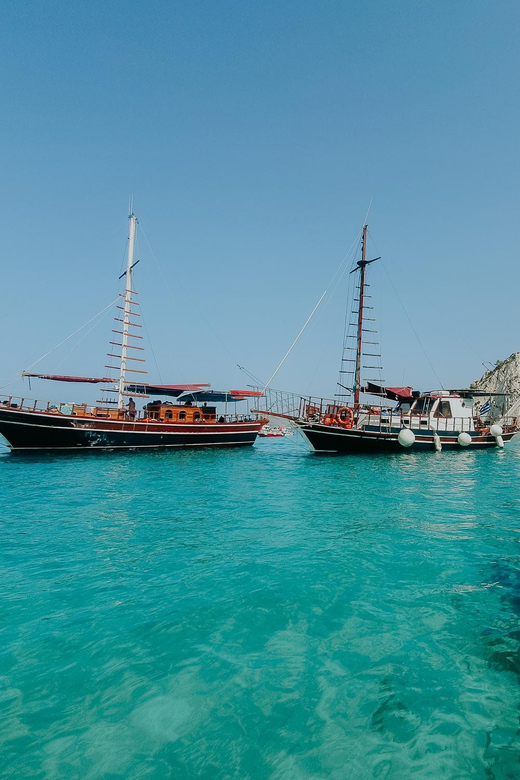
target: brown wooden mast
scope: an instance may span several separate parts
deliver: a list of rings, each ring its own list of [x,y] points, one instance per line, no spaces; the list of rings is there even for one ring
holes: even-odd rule
[[[363,326],[364,306],[366,266],[380,258],[375,258],[372,260],[366,260],[367,236],[368,227],[365,223],[363,227],[361,248],[362,252],[361,260],[358,261],[357,266],[360,270],[359,305],[357,327],[357,339],[353,393],[354,391],[354,411],[359,410],[360,403],[361,383],[361,371],[363,340]]]

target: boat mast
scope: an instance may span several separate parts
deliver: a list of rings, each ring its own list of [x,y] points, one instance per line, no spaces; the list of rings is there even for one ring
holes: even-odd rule
[[[362,258],[357,264],[360,269],[360,279],[359,304],[357,330],[357,344],[354,383],[354,409],[357,410],[359,406],[361,387],[361,371],[362,349],[363,317],[364,304],[365,282],[366,264],[367,266],[366,255],[367,231],[368,225],[363,225],[362,240]]]
[[[362,234],[362,258],[357,263],[357,267],[350,272],[353,273],[358,267],[360,271],[359,302],[357,329],[355,366],[353,394],[354,392],[354,410],[358,412],[360,405],[361,381],[361,374],[363,351],[363,329],[365,289],[366,283],[365,279],[366,273],[366,266],[382,258],[378,257],[371,260],[366,260],[367,237],[368,225],[364,224]],[[372,357],[380,357],[380,355],[372,353],[364,353]],[[364,366],[364,368],[377,368],[373,366]]]
[[[128,346],[132,297],[132,271],[134,264],[134,258],[136,231],[137,220],[132,210],[129,216],[129,230],[127,262],[125,277],[125,284],[121,347],[121,355],[118,388],[118,408],[123,409],[125,406],[124,394],[125,390],[128,355]]]

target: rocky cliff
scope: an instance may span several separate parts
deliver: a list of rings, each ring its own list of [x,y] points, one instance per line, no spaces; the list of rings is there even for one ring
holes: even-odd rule
[[[496,395],[491,395],[490,402],[484,418],[491,420],[498,420],[505,415],[514,417],[520,415],[520,352],[516,352],[503,361],[498,361],[494,369],[488,371],[477,381],[471,384],[471,388],[483,392],[488,392]]]
[[[520,399],[520,352],[516,352],[503,361],[498,361],[494,369],[488,371],[477,381],[471,384],[471,388],[476,390],[507,395],[511,397],[510,402]]]

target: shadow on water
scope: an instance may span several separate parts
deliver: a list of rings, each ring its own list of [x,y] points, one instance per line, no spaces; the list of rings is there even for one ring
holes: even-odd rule
[[[489,666],[495,670],[509,672],[515,675],[520,685],[520,571],[516,562],[505,560],[491,562],[491,577],[494,585],[499,586],[500,600],[504,609],[501,615],[497,616],[496,624],[492,626],[483,633],[482,640],[484,645]]]
[[[225,460],[232,464],[246,461],[258,454],[258,447],[247,446],[225,447],[167,448],[139,449],[85,449],[58,451],[13,452],[6,447],[0,446],[0,467],[9,465],[28,466],[62,465],[64,467],[79,465],[83,462],[102,466],[119,463],[135,468],[138,472],[161,465],[181,465],[185,468],[189,465],[211,466],[211,464]]]
[[[178,456],[188,453],[196,453],[207,454],[208,452],[225,451],[232,454],[236,452],[251,449],[251,445],[239,445],[231,447],[217,447],[209,445],[200,447],[183,447],[175,448],[159,447],[147,449],[139,448],[127,448],[123,449],[111,448],[85,448],[57,450],[11,451],[6,447],[0,447],[0,461],[7,458],[21,462],[55,462],[66,461],[67,459],[94,458],[106,459],[108,457],[137,458],[145,458],[150,455],[157,456]]]

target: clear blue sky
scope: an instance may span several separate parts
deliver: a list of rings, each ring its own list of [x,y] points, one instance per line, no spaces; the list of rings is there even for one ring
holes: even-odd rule
[[[234,366],[238,362],[263,379],[269,377],[333,275],[358,232],[371,200],[370,227],[374,241],[369,251],[385,258],[371,277],[381,331],[386,381],[426,389],[439,385],[388,280],[390,275],[434,368],[445,386],[463,386],[482,373],[481,360],[494,361],[520,349],[519,286],[519,9],[518,1],[450,0],[272,1],[31,2],[5,0],[0,11],[2,214],[1,379],[6,381],[116,298],[125,244],[128,195],[133,192],[136,212],[169,284],[167,289],[141,233],[136,283],[163,382],[208,381],[216,388],[244,386],[249,381]],[[330,395],[335,391],[341,348],[346,278],[306,333],[274,382],[274,387]],[[37,366],[40,370],[99,375],[103,372],[111,319],[106,319],[69,354],[75,339]],[[91,398],[91,388],[61,388],[39,383],[32,397]],[[150,354],[150,379],[159,379]]]

